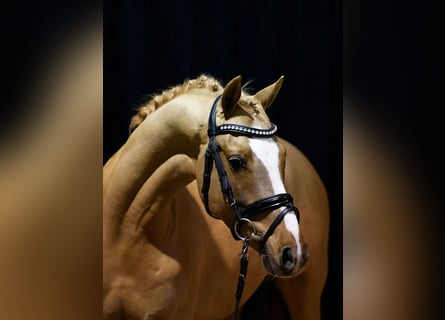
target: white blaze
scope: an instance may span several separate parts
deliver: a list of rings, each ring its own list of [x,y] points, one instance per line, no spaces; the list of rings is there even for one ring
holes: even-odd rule
[[[279,151],[278,146],[272,138],[267,139],[249,139],[249,143],[252,151],[267,170],[268,175],[271,182],[274,194],[286,193],[285,187],[281,178],[279,167]],[[299,225],[295,214],[285,214],[284,221],[285,226],[295,239],[297,247],[297,253],[299,260],[301,257],[301,246],[299,240]]]
[[[299,226],[298,221],[295,214],[286,214],[283,220],[287,229],[289,230],[294,237],[296,241],[297,247],[297,251],[298,259],[300,260],[302,256],[302,251],[301,246],[299,240]]]

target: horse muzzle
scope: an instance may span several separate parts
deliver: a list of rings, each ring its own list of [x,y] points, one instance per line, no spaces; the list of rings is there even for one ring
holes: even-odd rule
[[[272,275],[281,277],[294,276],[301,272],[308,260],[308,253],[307,246],[304,242],[299,229],[298,216],[298,209],[292,206],[283,206],[267,214],[268,221],[252,221],[246,218],[236,221],[232,229],[237,239],[247,239],[252,247],[260,253],[266,271]],[[240,229],[241,232],[236,231]]]

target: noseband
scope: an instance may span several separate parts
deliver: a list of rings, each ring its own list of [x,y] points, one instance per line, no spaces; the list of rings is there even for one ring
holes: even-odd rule
[[[255,138],[262,139],[274,137],[278,129],[273,123],[271,129],[261,129],[234,124],[225,124],[220,126],[216,126],[216,109],[221,96],[218,96],[213,103],[210,113],[208,123],[208,134],[209,140],[205,156],[203,180],[201,192],[203,193],[204,205],[209,215],[215,218],[209,207],[208,194],[210,186],[212,169],[214,162],[218,174],[222,193],[225,195],[234,213],[234,222],[231,229],[232,235],[235,240],[241,240],[246,241],[257,235],[255,225],[250,219],[262,213],[284,207],[272,223],[260,241],[259,248],[260,253],[264,253],[267,240],[273,233],[286,214],[294,211],[299,221],[299,214],[298,210],[293,204],[293,199],[291,195],[287,193],[283,193],[262,199],[248,205],[244,206],[238,204],[233,194],[220,154],[221,149],[216,142],[216,136],[219,135],[229,134],[237,136],[246,136],[250,138]],[[239,227],[243,222],[249,224],[253,230],[251,235],[247,237],[241,237]]]

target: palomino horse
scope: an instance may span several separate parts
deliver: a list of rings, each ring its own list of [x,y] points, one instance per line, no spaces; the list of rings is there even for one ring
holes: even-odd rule
[[[275,277],[274,283],[282,294],[292,319],[320,319],[320,299],[327,273],[328,202],[324,187],[316,172],[304,155],[286,141],[275,136],[276,128],[269,120],[265,112],[274,100],[284,78],[252,95],[242,92],[241,77],[234,78],[223,88],[214,78],[202,76],[165,91],[148,102],[132,119],[131,127],[133,131],[127,141],[104,166],[104,319],[225,319],[233,316],[240,261],[240,251],[244,243],[250,246],[248,272],[240,306],[252,295],[268,274]],[[305,242],[310,245],[310,259]],[[296,218],[299,210],[300,221]]]

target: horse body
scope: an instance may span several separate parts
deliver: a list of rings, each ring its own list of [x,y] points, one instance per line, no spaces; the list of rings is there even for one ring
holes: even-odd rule
[[[168,200],[162,200],[161,208],[144,224],[144,230],[135,234],[135,221],[124,222],[122,234],[117,242],[107,249],[106,270],[116,269],[114,274],[109,276],[104,308],[107,316],[114,315],[121,317],[124,309],[126,317],[138,319],[219,319],[223,319],[233,312],[234,295],[237,280],[240,243],[233,240],[226,227],[221,221],[212,219],[207,215],[197,192],[196,181],[181,187],[175,193],[172,189],[172,183],[184,182],[182,177],[176,177],[176,181],[164,180],[164,184],[174,195]],[[251,255],[249,263],[249,274],[243,302],[256,290],[266,274],[261,265],[259,255]],[[179,170],[184,164],[183,160],[171,159],[165,165],[165,173]]]
[[[213,219],[206,213],[196,181],[199,165],[197,161],[202,148],[197,141],[201,141],[208,114],[208,107],[219,92],[197,89],[176,97],[145,119],[132,134],[126,144],[104,165],[104,319],[225,319],[231,315],[235,300],[234,296],[239,272],[239,254],[242,243],[234,241],[223,220]],[[328,213],[327,197],[320,179],[304,155],[284,140],[279,140],[287,151],[287,164],[285,168],[285,188],[293,195],[301,216],[301,226],[311,250],[311,257],[302,274],[294,278],[275,279],[275,283],[282,293],[293,319],[319,319],[320,296],[326,278],[327,266],[327,237]],[[258,252],[251,250],[249,254],[249,270],[241,305],[255,292],[267,274]]]

